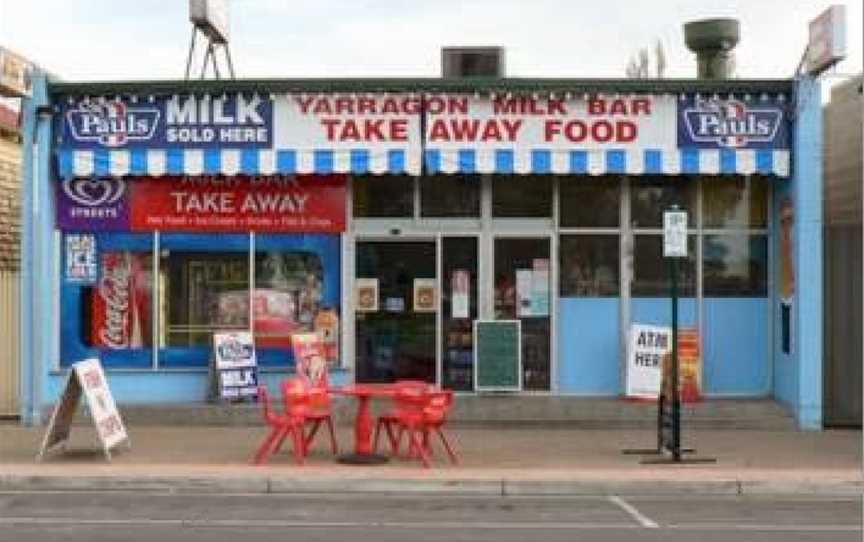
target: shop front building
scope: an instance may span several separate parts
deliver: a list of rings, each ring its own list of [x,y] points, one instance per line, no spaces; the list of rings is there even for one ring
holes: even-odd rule
[[[33,302],[27,310],[26,419],[55,400],[70,363],[98,356],[106,368],[119,403],[193,402],[205,399],[212,333],[245,328],[254,334],[263,380],[272,386],[293,369],[290,334],[307,331],[322,333],[334,383],[421,379],[466,393],[474,392],[474,320],[520,320],[523,393],[619,397],[625,390],[628,331],[632,323],[669,325],[668,266],[662,254],[662,212],[674,204],[688,213],[688,257],[681,265],[681,324],[698,330],[702,345],[702,392],[709,397],[774,397],[791,408],[802,427],[820,427],[821,399],[810,379],[821,372],[821,317],[813,312],[821,298],[821,240],[810,229],[822,216],[812,194],[820,194],[818,85],[810,81],[669,81],[501,80],[483,83],[428,78],[423,80],[229,81],[158,83],[47,83],[36,86],[27,133],[38,149],[30,156],[26,256],[37,270],[24,284]]]

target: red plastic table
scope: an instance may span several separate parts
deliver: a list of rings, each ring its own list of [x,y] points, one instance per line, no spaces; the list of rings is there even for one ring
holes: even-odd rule
[[[354,464],[374,464],[387,462],[389,457],[373,453],[372,444],[373,422],[369,406],[370,399],[374,397],[385,398],[392,398],[395,394],[395,389],[392,384],[353,384],[344,386],[329,388],[332,393],[352,396],[357,399],[357,412],[355,418],[355,448],[354,453],[340,456],[339,461],[343,463]]]

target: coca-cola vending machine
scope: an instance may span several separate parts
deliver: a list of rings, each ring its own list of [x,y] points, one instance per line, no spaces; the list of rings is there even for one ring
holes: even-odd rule
[[[152,271],[150,265],[150,254],[125,251],[102,253],[99,260],[100,268],[99,279],[91,295],[91,339],[93,346],[110,349],[132,349],[148,347],[151,343],[150,327],[151,323],[151,289]]]

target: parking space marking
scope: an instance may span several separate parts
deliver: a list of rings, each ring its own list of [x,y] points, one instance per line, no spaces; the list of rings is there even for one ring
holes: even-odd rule
[[[618,496],[609,496],[608,500],[622,509],[644,528],[655,529],[659,528],[659,525],[654,521],[643,514],[632,505],[620,497]]]

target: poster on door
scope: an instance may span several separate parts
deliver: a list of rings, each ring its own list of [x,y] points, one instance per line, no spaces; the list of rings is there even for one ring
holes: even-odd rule
[[[452,272],[451,277],[451,318],[455,319],[464,318],[469,318],[470,312],[469,300],[470,284],[470,274],[468,270],[464,269],[457,269]]]
[[[532,273],[532,296],[531,311],[533,316],[549,316],[549,259],[538,258],[533,260],[532,264],[533,268]]]
[[[533,273],[531,269],[516,269],[516,277],[517,317],[528,317],[533,316],[532,308],[533,286]]]
[[[413,282],[413,304],[415,312],[434,312],[436,308],[436,280],[428,278],[415,278]]]

